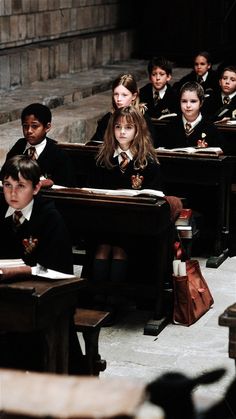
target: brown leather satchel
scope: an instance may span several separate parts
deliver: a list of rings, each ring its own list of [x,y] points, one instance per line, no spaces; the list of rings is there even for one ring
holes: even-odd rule
[[[195,322],[204,314],[208,311],[214,302],[214,301],[208,286],[201,272],[198,260],[186,260],[186,276],[173,276],[174,303],[173,316],[173,322],[180,325],[189,326]]]

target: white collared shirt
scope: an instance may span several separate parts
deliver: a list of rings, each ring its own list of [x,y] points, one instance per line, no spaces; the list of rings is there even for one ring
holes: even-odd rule
[[[222,102],[223,104],[223,100],[225,96],[229,97],[231,101],[232,99],[236,94],[236,92],[231,93],[233,94],[228,95],[221,93]]]
[[[38,144],[34,145],[31,144],[27,142],[26,147],[24,153],[25,154],[28,149],[33,146],[35,147],[37,155],[38,158],[40,154],[41,154],[45,147],[47,142],[46,138],[44,138],[44,140]]]
[[[205,82],[207,78],[208,74],[208,70],[202,77],[203,81]]]
[[[194,129],[194,128],[202,119],[202,115],[203,114],[199,113],[198,117],[195,119],[196,120],[191,122],[186,120],[184,116],[182,116],[183,124],[185,128],[186,124],[186,123],[190,123],[192,128],[190,129]]]
[[[29,222],[31,216],[34,200],[33,198],[28,205],[22,209],[17,209],[21,211],[23,215],[22,216],[19,221],[20,221],[21,225],[23,223],[26,218]],[[16,209],[10,206],[9,206],[5,215],[5,219],[6,218],[13,215],[13,214],[16,210]]]
[[[130,150],[131,149],[126,150],[126,151],[121,149],[119,146],[118,146],[114,152],[113,157],[117,157],[118,156],[119,165],[121,163],[123,159],[122,158],[120,155],[121,153],[125,151],[125,152],[130,160],[133,160],[133,156]]]
[[[153,88],[153,98],[155,98],[155,92],[158,92],[159,94],[160,99],[162,99],[167,89],[167,85],[165,85],[161,90],[157,91],[157,90]]]

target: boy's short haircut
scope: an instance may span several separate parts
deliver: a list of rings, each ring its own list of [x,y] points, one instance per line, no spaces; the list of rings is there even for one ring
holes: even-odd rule
[[[34,188],[39,182],[41,173],[40,168],[37,162],[26,155],[16,155],[5,162],[3,166],[2,171],[1,177],[3,181],[9,177],[17,181],[19,180],[19,174],[25,179],[31,181]]]
[[[202,86],[197,82],[194,81],[190,82],[191,81],[187,82],[182,86],[180,90],[179,97],[181,97],[183,93],[183,92],[188,91],[192,91],[196,92],[197,95],[199,99],[201,104],[203,103],[205,96],[204,90]]]
[[[148,66],[148,72],[150,76],[156,66],[157,67],[158,67],[165,71],[168,76],[171,75],[172,75],[172,66],[173,68],[172,62],[171,62],[164,57],[154,57],[149,61]]]
[[[228,71],[236,73],[236,65],[229,65],[225,67],[224,67],[221,72],[220,77],[221,78],[222,78],[225,71]]]
[[[211,64],[212,63],[212,59],[210,53],[207,51],[198,51],[198,52],[194,54],[193,59],[194,62],[195,60],[198,56],[203,56],[206,60],[208,64]]]
[[[26,117],[30,115],[34,115],[38,121],[44,125],[45,126],[49,123],[50,123],[52,119],[52,115],[50,109],[46,106],[40,103],[33,103],[24,108],[21,114],[21,121],[23,125],[23,123]]]

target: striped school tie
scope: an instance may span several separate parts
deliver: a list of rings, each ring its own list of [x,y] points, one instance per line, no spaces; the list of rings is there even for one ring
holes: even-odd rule
[[[156,106],[157,105],[159,100],[160,100],[160,96],[158,91],[155,91],[154,96],[154,106]]]
[[[224,96],[223,99],[223,103],[224,105],[228,105],[230,102],[230,97],[228,96]]]
[[[13,216],[13,221],[16,227],[19,227],[21,225],[20,220],[20,219],[22,216],[23,215],[21,211],[19,210],[15,210]]]
[[[37,159],[37,155],[36,148],[34,146],[30,146],[32,147],[29,147],[27,151],[28,155],[32,160],[36,160]]]
[[[185,125],[185,131],[186,135],[189,135],[192,129],[192,126],[188,121]]]
[[[120,169],[122,173],[124,173],[126,169],[129,162],[129,158],[127,154],[125,153],[127,152],[121,152],[120,155],[122,158],[121,162],[119,164]]]

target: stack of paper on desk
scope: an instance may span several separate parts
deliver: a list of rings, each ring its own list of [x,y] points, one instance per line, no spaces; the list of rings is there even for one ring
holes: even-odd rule
[[[32,267],[32,275],[36,275],[42,277],[56,280],[59,279],[75,278],[75,275],[71,274],[68,274],[57,271],[51,269],[47,269],[41,266],[42,265],[39,265]]]
[[[136,196],[151,195],[159,197],[163,197],[165,196],[163,192],[158,190],[150,189],[141,189],[137,190],[133,189],[121,189],[115,190],[107,189],[87,188],[81,188],[82,191],[87,191],[91,193],[102,194],[110,195],[115,196]]]
[[[25,266],[25,262],[21,259],[0,259],[0,270],[1,268],[5,268],[8,267],[6,268],[12,267]]]
[[[198,154],[210,154],[221,155],[223,154],[223,150],[219,147],[182,147],[169,149],[162,147],[160,147],[156,149],[157,153],[159,152],[162,153],[174,153],[178,152],[179,153]]]

